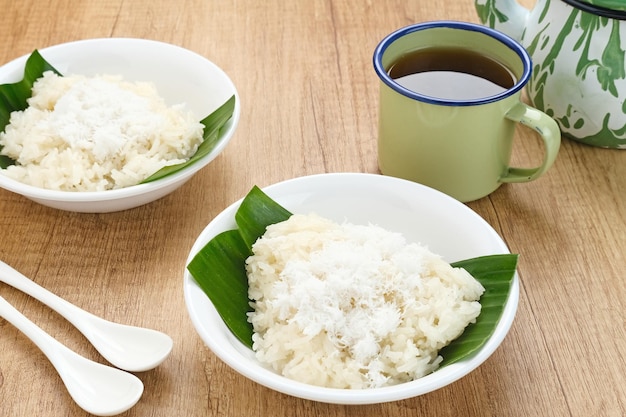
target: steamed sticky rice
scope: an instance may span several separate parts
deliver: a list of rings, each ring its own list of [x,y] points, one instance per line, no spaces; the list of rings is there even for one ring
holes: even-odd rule
[[[104,75],[92,77],[73,75],[62,77],[47,71],[33,86],[32,95],[25,110],[13,112],[4,132],[0,133],[0,154],[8,156],[16,162],[0,173],[30,185],[53,190],[72,191],[100,191],[125,187],[139,183],[163,167],[187,161],[195,152],[202,141],[203,125],[189,112],[180,104],[169,108],[158,94],[154,85],[146,82],[134,83],[123,81],[121,77]]]
[[[407,242],[402,235],[369,225],[338,224],[315,215],[296,215],[286,221],[269,226],[266,232],[253,246],[253,255],[248,258],[246,265],[253,310],[248,317],[254,328],[253,347],[257,359],[284,376],[302,382],[325,387],[358,389],[380,387],[414,380],[436,370],[442,359],[437,352],[461,334],[468,324],[475,322],[481,310],[479,299],[484,291],[482,285],[463,269],[453,267],[422,245]]]

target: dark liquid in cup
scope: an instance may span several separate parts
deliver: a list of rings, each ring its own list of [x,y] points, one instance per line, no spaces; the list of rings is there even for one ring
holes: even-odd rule
[[[473,51],[461,48],[450,47],[420,49],[403,55],[389,68],[388,72],[391,78],[404,87],[419,94],[441,99],[458,100],[468,100],[486,98],[503,92],[513,87],[517,80],[511,71],[505,66],[497,61]]]

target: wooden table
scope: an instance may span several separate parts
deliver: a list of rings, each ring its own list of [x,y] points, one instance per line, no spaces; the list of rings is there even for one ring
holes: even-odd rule
[[[555,165],[544,177],[530,184],[505,185],[488,197],[468,204],[499,232],[513,252],[520,253],[521,296],[517,317],[504,343],[485,364],[458,382],[432,393],[407,400],[372,406],[339,406],[306,401],[279,394],[250,381],[230,369],[204,346],[188,318],[181,288],[187,254],[200,231],[219,212],[246,193],[252,185],[264,186],[297,176],[328,172],[378,172],[376,151],[378,81],[370,61],[378,40],[395,29],[420,20],[451,19],[477,22],[472,0],[412,1],[385,0],[375,1],[257,1],[67,0],[48,2],[2,0],[0,19],[0,64],[46,46],[80,39],[102,37],[134,37],[154,39],[186,47],[211,59],[230,75],[241,94],[242,116],[236,135],[222,155],[178,191],[154,203],[123,212],[104,214],[77,214],[47,208],[0,189],[0,259],[66,299],[108,319],[155,328],[170,334],[176,343],[171,357],[155,370],[137,374],[147,387],[141,400],[126,416],[499,416],[626,416],[624,343],[626,339],[626,151],[591,148],[565,139]],[[68,396],[57,374],[36,347],[5,320],[0,319],[0,416],[81,416],[85,414]],[[43,305],[1,283],[0,294],[58,339],[89,358],[103,360],[74,328]],[[519,131],[514,160],[531,164],[538,145],[533,133]]]

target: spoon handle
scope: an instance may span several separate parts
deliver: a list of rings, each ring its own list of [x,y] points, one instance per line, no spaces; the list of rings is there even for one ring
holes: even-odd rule
[[[53,364],[58,362],[58,356],[56,347],[59,342],[28,319],[6,300],[0,296],[0,317],[4,318],[28,337],[50,360]]]
[[[96,415],[108,416],[118,414],[127,410],[136,404],[143,392],[143,384],[138,378],[131,374],[90,360],[76,353],[55,339],[31,321],[0,295],[0,315],[28,337],[46,356],[57,371],[72,398],[81,408],[90,413]]]
[[[83,318],[86,316],[95,316],[77,306],[72,304],[46,289],[42,287],[2,261],[0,261],[0,281],[5,283],[33,297],[54,310],[84,333],[87,329],[83,325]],[[89,334],[84,335],[89,338]]]

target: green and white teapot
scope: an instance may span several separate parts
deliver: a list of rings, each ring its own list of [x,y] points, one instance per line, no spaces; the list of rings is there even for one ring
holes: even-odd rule
[[[476,9],[481,22],[518,40],[528,50],[533,62],[533,74],[527,86],[527,93],[534,106],[550,115],[556,120],[564,135],[580,142],[601,147],[626,149],[626,0],[537,0],[533,9],[529,10],[512,0],[475,0]]]

